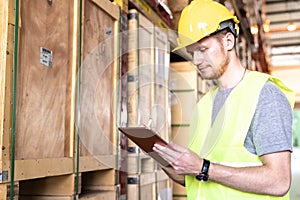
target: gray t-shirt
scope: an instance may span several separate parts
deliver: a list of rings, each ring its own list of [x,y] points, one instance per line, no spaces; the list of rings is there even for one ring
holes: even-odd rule
[[[287,150],[292,151],[292,110],[289,103],[287,99],[281,90],[272,82],[268,81],[264,86],[261,91],[257,107],[249,129],[246,137],[244,143],[245,148],[251,153],[255,154],[259,156],[266,154]],[[218,90],[216,97],[214,101],[212,119],[212,123],[213,123],[220,109],[223,105],[233,88],[225,90]]]

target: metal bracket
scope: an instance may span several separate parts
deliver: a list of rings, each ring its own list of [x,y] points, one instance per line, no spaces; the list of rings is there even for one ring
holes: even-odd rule
[[[138,153],[139,151],[139,147],[127,147],[127,151],[130,153]]]
[[[128,177],[127,180],[127,184],[139,184],[139,178],[135,177]]]
[[[7,181],[8,179],[8,171],[0,171],[0,181]]]

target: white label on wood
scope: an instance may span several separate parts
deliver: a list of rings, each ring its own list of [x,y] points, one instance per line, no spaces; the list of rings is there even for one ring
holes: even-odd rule
[[[52,62],[53,55],[52,57],[53,53],[51,50],[50,50],[43,47],[41,47],[40,50],[40,64],[44,65],[48,67],[52,67],[53,60]]]

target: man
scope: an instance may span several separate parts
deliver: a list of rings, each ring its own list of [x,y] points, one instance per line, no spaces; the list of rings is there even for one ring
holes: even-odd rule
[[[226,199],[235,200],[256,199],[289,199],[289,191],[291,179],[292,125],[292,110],[294,102],[294,92],[289,89],[278,79],[266,74],[248,70],[241,63],[234,48],[237,35],[236,25],[239,21],[222,4],[209,0],[195,0],[183,10],[178,27],[179,45],[175,50],[185,47],[188,52],[192,54],[194,63],[203,79],[217,79],[218,86],[209,91],[198,103],[191,119],[189,149],[185,148],[172,143],[166,147],[155,143],[153,150],[157,152],[172,165],[172,168],[164,168],[168,175],[174,180],[186,187],[187,197],[192,200],[199,199],[215,200]]]

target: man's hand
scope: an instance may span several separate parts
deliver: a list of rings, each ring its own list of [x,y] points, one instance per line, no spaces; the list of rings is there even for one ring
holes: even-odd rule
[[[173,143],[168,144],[170,145],[164,146],[157,144],[154,145],[153,150],[157,152],[160,156],[170,163],[173,168],[175,173],[177,174],[184,175],[194,175],[199,174],[200,171],[202,166],[203,160],[195,153],[188,149]]]

